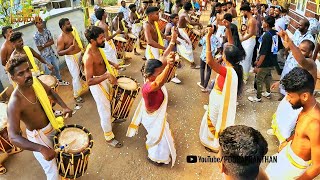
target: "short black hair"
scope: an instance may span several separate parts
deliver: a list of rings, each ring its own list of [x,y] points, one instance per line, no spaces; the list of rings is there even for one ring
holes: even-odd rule
[[[5,39],[6,39],[6,36],[5,35],[9,29],[12,29],[12,26],[6,26],[2,27],[2,34]]]
[[[146,11],[146,15],[149,15],[151,13],[160,11],[159,10],[159,8],[154,6],[151,6],[147,8]]]
[[[101,28],[97,26],[91,26],[87,28],[84,33],[86,38],[90,44],[90,40],[96,40],[99,36],[100,34],[104,33],[104,30]]]
[[[215,7],[221,7],[223,5],[219,2],[218,1],[215,5]]]
[[[219,138],[219,142],[221,149],[221,153],[222,157],[232,157],[236,159],[243,159],[243,161],[236,162],[230,161],[222,161],[227,170],[228,175],[237,179],[244,179],[249,180],[254,179],[258,176],[260,163],[263,158],[268,150],[268,144],[264,137],[262,136],[260,132],[251,127],[243,125],[236,125],[234,126],[230,126],[225,129],[221,134]],[[254,158],[258,161],[249,161],[248,157],[249,158]]]
[[[231,24],[233,16],[229,13],[227,13],[224,15],[224,19],[230,22]]]
[[[275,24],[275,18],[271,16],[266,16],[264,20],[269,26],[271,28],[273,28]]]
[[[228,5],[226,4],[232,4],[230,5],[234,4],[230,1],[229,1],[224,4]]]
[[[14,75],[14,69],[24,63],[27,63],[28,61],[28,59],[26,55],[18,54],[15,55],[9,58],[8,62],[6,64],[6,71],[10,73],[10,75]]]
[[[309,27],[310,27],[310,23],[308,19],[304,18],[302,19],[300,19],[304,22],[304,26]]]
[[[14,42],[23,37],[21,36],[24,35],[20,32],[13,32],[9,40],[11,41],[9,42]]]
[[[102,16],[104,15],[105,11],[106,10],[102,8],[98,8],[95,12],[95,15],[98,20],[102,20]]]
[[[134,4],[130,4],[129,7],[130,10],[136,7],[136,5]]]
[[[291,70],[288,74],[286,74],[280,82],[283,87],[284,87],[285,91],[293,93],[297,93],[299,94],[308,92],[311,94],[313,94],[315,87],[315,81],[313,77],[308,71],[304,69],[299,67],[295,67],[295,68]]]
[[[240,9],[242,11],[246,11],[250,12],[251,10],[250,6],[245,4],[246,5],[242,5]]]
[[[175,3],[177,4],[181,4],[182,0],[176,0]]]
[[[170,19],[172,20],[179,15],[175,13],[174,13],[170,15]]]
[[[193,5],[189,2],[186,2],[183,7],[184,10],[189,11],[191,10],[192,6]]]
[[[145,78],[147,78],[153,75],[155,71],[155,69],[160,67],[164,64],[159,60],[155,59],[150,59],[148,60],[147,60],[142,69],[143,74]]]
[[[304,40],[299,44],[306,43],[307,43],[307,44],[309,48],[309,53],[310,51],[313,52],[315,48],[315,44],[310,40],[306,39]]]
[[[268,9],[268,5],[266,4],[262,4],[259,6],[266,8],[264,9]]]
[[[61,18],[59,21],[59,26],[62,30],[62,26],[64,26],[64,24],[68,21],[70,20],[67,18]]]
[[[121,5],[123,2],[127,2],[123,0],[121,1]]]

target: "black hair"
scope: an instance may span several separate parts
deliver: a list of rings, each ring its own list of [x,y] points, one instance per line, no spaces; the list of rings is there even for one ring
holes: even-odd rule
[[[159,8],[154,6],[151,6],[147,8],[146,11],[146,15],[149,15],[151,13],[160,11],[159,10]]]
[[[9,42],[14,42],[23,37],[21,36],[24,35],[20,32],[13,32],[9,40],[11,41]]]
[[[229,1],[224,4],[228,5],[226,4],[232,4],[230,5],[234,4],[230,1]]]
[[[170,19],[172,20],[178,16],[178,14],[174,13],[170,15]]]
[[[242,11],[246,11],[250,12],[251,10],[250,6],[246,4],[245,4],[241,6],[240,10]]]
[[[262,4],[259,6],[263,7],[262,6],[266,9],[268,9],[268,5],[266,4]]]
[[[264,19],[264,21],[268,24],[270,28],[273,28],[275,24],[275,18],[271,16],[266,16]]]
[[[90,26],[90,27],[86,29],[84,33],[86,38],[90,44],[91,41],[89,40],[96,40],[99,36],[100,34],[104,33],[104,30],[101,28],[97,26]]]
[[[129,7],[130,11],[131,10],[137,6],[134,4],[130,4]]]
[[[2,28],[2,34],[5,39],[6,39],[6,36],[5,35],[9,29],[13,29],[12,28],[11,26],[5,26],[3,27]]]
[[[9,58],[8,62],[6,64],[6,71],[10,73],[10,75],[14,75],[14,69],[24,63],[28,63],[28,59],[26,55],[16,54],[18,55],[15,55]]]
[[[99,8],[95,11],[95,15],[98,20],[102,20],[102,17],[105,13],[105,9],[101,8]]]
[[[218,1],[215,5],[215,7],[221,7],[223,5],[219,2]]]
[[[224,15],[224,19],[230,22],[231,24],[233,16],[229,13],[227,13]]]
[[[225,2],[221,3],[221,6],[226,6],[227,4],[228,3],[223,3]]]
[[[288,74],[286,74],[280,82],[283,87],[284,87],[285,91],[290,92],[301,94],[302,93],[308,92],[311,94],[313,94],[315,87],[315,81],[313,77],[308,71],[304,69],[299,67],[295,67],[295,68],[291,70]]]
[[[302,44],[303,43],[307,43],[307,44],[309,48],[309,52],[313,52],[315,48],[315,44],[311,41],[307,39],[304,40],[300,43]]]
[[[69,19],[67,18],[61,18],[59,21],[59,26],[62,30],[63,25],[64,26],[67,21],[69,21]]]
[[[223,164],[227,170],[227,175],[240,180],[253,180],[257,178],[259,171],[259,167],[264,157],[268,150],[268,144],[267,142],[260,132],[253,128],[243,125],[236,125],[234,126],[230,126],[223,130],[219,138],[219,142],[221,149],[221,153],[222,157],[231,157],[238,160],[236,161],[223,161]]]
[[[286,13],[288,13],[288,9],[283,8],[282,13],[288,14]]]
[[[310,24],[309,20],[304,18],[305,19],[301,19],[303,22],[304,20],[304,25],[305,27],[309,27],[310,25]]]
[[[143,74],[144,77],[147,78],[153,75],[155,71],[155,69],[160,67],[164,64],[159,60],[155,59],[150,59],[146,61],[141,70]]]
[[[190,11],[192,7],[192,4],[189,2],[188,2],[184,4],[183,9],[187,11]]]
[[[177,4],[181,4],[182,0],[176,0],[175,3]]]
[[[243,82],[243,69],[240,63],[244,58],[245,56],[244,52],[241,51],[237,46],[233,45],[226,45],[224,49],[224,53],[226,57],[226,60],[232,65],[234,70],[236,71],[238,78],[238,89],[237,93],[239,96],[242,92]]]
[[[123,2],[127,2],[123,0],[121,1],[121,5]]]

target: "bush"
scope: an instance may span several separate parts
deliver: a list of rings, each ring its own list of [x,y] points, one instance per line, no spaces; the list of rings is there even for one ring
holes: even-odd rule
[[[117,5],[117,0],[103,0],[103,4],[106,5],[112,6]]]

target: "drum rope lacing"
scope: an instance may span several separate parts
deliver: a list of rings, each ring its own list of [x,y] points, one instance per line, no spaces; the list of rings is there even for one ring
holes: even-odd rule
[[[29,100],[19,89],[20,88],[17,88],[18,92],[30,103],[34,105],[37,104],[38,100],[37,96],[34,97],[36,97],[36,101],[34,103]]]

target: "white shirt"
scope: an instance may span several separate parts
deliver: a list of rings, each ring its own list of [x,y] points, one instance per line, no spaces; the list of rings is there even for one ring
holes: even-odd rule
[[[276,19],[275,24],[275,30],[279,32],[281,31],[282,30],[280,29],[285,30],[286,21],[285,20],[283,17],[279,17],[281,18]]]

